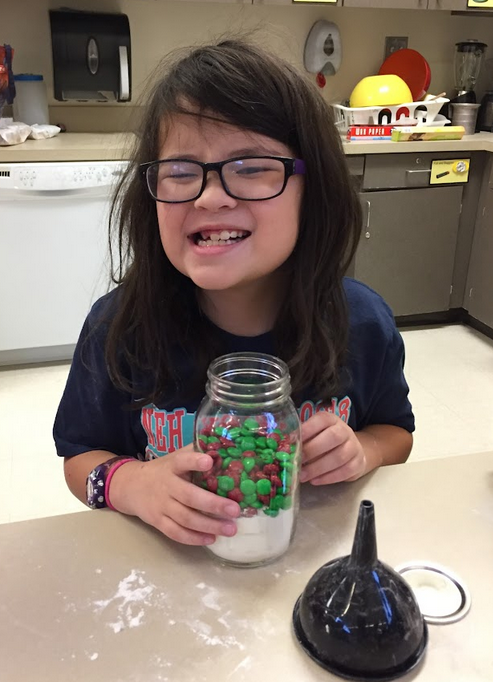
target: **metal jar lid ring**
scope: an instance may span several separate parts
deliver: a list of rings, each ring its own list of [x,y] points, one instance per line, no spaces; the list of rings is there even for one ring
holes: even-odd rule
[[[471,598],[468,590],[463,580],[446,567],[426,561],[414,561],[399,565],[395,569],[409,584],[416,598],[423,616],[426,621],[431,624],[447,624],[455,622],[463,618],[468,612],[471,606]]]

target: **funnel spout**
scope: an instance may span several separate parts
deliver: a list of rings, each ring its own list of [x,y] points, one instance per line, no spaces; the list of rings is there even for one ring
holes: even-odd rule
[[[368,500],[363,500],[360,504],[358,519],[349,564],[350,568],[356,568],[360,569],[365,568],[371,569],[377,562],[377,551],[375,521],[374,504]]]

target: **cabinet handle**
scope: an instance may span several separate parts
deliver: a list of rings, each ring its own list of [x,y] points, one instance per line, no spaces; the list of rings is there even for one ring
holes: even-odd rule
[[[371,204],[369,200],[366,201],[367,207],[366,228],[365,238],[368,239],[370,238],[370,230],[369,232],[371,217]]]
[[[406,170],[406,173],[409,174],[421,174],[425,173],[427,174],[431,174],[431,169],[417,169],[415,170]]]

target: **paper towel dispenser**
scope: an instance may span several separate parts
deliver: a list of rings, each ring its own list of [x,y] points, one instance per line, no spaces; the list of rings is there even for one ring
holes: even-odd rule
[[[131,101],[131,47],[129,22],[127,15],[65,10],[50,10],[55,99],[61,101]]]

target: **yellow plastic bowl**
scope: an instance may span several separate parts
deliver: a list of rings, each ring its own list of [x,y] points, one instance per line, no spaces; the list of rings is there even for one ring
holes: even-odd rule
[[[350,96],[350,107],[392,106],[412,102],[413,98],[410,89],[404,80],[398,76],[394,75],[377,75],[364,78],[356,85]]]

